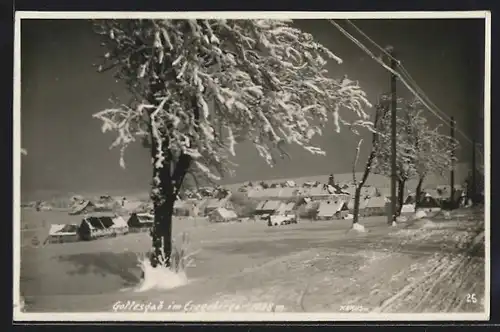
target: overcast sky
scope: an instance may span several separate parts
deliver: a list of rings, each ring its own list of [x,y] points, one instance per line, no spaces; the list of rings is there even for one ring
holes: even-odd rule
[[[82,192],[115,191],[133,192],[148,190],[151,172],[148,154],[140,145],[130,147],[126,153],[127,169],[120,169],[118,162],[118,151],[108,149],[114,136],[101,134],[99,122],[92,118],[92,114],[109,106],[108,99],[111,95],[126,96],[124,89],[109,74],[98,74],[92,66],[105,51],[101,48],[89,22],[81,20],[22,20],[21,59],[22,146],[28,150],[29,155],[22,158],[22,189],[24,197],[43,192]],[[353,22],[381,46],[392,45],[397,52],[397,56],[419,85],[439,108],[457,120],[459,128],[472,137],[480,126],[483,107],[484,21],[475,19],[459,20],[362,20]],[[335,133],[332,126],[317,142],[327,151],[327,157],[314,156],[297,148],[291,148],[292,160],[284,161],[271,169],[248,144],[238,145],[236,161],[239,165],[234,178],[223,180],[229,182],[350,172],[357,138],[346,130]],[[352,79],[358,80],[372,102],[376,102],[378,94],[389,91],[390,74],[326,21],[309,20],[296,22],[298,26],[311,33],[322,43],[344,60],[343,65],[329,64],[332,75],[339,78],[346,74]],[[460,157],[462,161],[470,161],[470,145],[464,141]],[[400,84],[398,94],[408,97],[408,91]],[[360,165],[364,162],[368,146],[365,146]],[[429,120],[436,124],[440,121],[429,114]]]

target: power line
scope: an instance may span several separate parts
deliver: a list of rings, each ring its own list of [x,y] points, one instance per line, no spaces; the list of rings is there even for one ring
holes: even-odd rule
[[[416,82],[411,75],[404,66],[401,61],[396,59],[388,52],[365,33],[358,27],[353,23],[347,19],[345,20],[352,26],[363,36],[380,50],[387,56],[392,59],[398,63],[403,75],[406,79],[412,83],[416,91],[420,93],[421,97],[423,97],[434,109],[434,111],[438,113],[446,119],[446,120],[451,121],[451,117],[443,111],[434,103],[432,101],[425,93]],[[455,128],[456,132],[462,135],[469,143],[473,144],[473,141],[462,131],[458,128]],[[448,126],[448,122],[444,122],[447,124]]]
[[[328,21],[333,25],[348,38],[352,41],[373,59],[400,79],[405,86],[427,107],[430,112],[442,121],[449,127],[453,129],[469,142],[472,146],[474,153],[477,151],[483,159],[483,154],[478,143],[472,140],[463,132],[450,123],[456,124],[453,118],[449,116],[444,112],[435,104],[431,100],[420,87],[406,69],[402,63],[391,54],[372,39],[352,22],[347,19],[346,21],[358,31],[363,36],[380,50],[390,59],[396,63],[401,68],[402,75],[387,67],[384,62],[370,51],[359,41],[345,30],[333,20]],[[423,96],[421,96],[412,89],[402,76],[405,76],[408,81],[414,85],[415,89]],[[436,114],[439,113],[451,122],[445,121],[440,115]],[[427,103],[434,107],[434,110],[430,108]],[[423,99],[424,99],[428,102],[426,103]]]
[[[444,119],[431,108],[426,101],[424,101],[422,97],[412,88],[400,74],[394,70],[390,68],[382,61],[378,58],[360,42],[354,37],[345,30],[342,27],[332,20],[328,21],[333,25],[348,38],[352,41],[366,53],[387,70],[399,78],[402,83],[408,88],[408,90],[416,96],[430,112],[447,125],[449,125],[445,119]]]
[[[430,99],[420,87],[412,77],[408,71],[401,64],[401,69],[404,76],[406,76],[406,79],[412,83],[418,92],[433,106],[435,110],[450,121],[451,121],[452,118],[443,111],[434,103]]]
[[[333,20],[328,21],[359,47],[373,59],[400,79],[403,83],[424,105],[430,112],[448,126],[451,126],[448,122],[451,118],[434,104],[418,85],[401,63],[402,62],[396,59],[383,48],[367,35],[351,21],[347,20],[349,24],[355,28],[356,30],[390,58],[398,63],[403,72],[403,75],[415,86],[415,90],[411,87],[401,75],[390,68],[386,65],[378,58],[365,46]],[[458,129],[455,130],[462,135],[469,143],[474,144],[473,142],[465,133]],[[434,109],[428,105],[429,104],[434,107]],[[416,89],[420,94],[415,91]],[[419,95],[422,94],[423,98]]]
[[[425,93],[418,85],[411,75],[406,69],[402,63],[402,62],[396,59],[388,52],[371,38],[358,27],[353,23],[347,19],[345,20],[352,26],[363,36],[380,50],[387,56],[397,62],[402,72],[403,76],[406,76],[407,80],[411,82],[418,92],[425,98],[427,102],[433,106],[436,111],[449,120],[451,120],[451,117],[437,107],[437,105],[433,103],[430,99]]]
[[[442,115],[450,121],[452,121],[453,118],[449,116],[443,111],[434,103],[430,100],[430,99],[425,93],[418,85],[415,80],[411,77],[410,73],[403,67],[405,66],[401,66],[401,68],[406,77],[420,93],[434,108],[434,110],[441,114]],[[455,131],[458,133],[470,143],[473,144],[473,142],[462,130],[457,127],[455,127]]]
[[[365,33],[358,27],[348,19],[345,20],[353,27],[363,36],[387,56],[398,64],[402,71],[403,76],[404,76],[412,83],[413,83],[416,89],[435,109],[436,111],[440,112],[443,116],[449,120],[452,120],[447,114],[438,108],[418,85],[406,69],[403,64],[400,60],[394,58],[387,50],[382,47]]]
[[[448,122],[451,121],[451,117],[441,110],[425,93],[416,82],[411,75],[404,66],[401,61],[394,58],[387,50],[382,47],[371,38],[358,27],[353,23],[350,20],[346,19],[347,22],[359,32],[359,33],[380,50],[388,57],[393,60],[396,61],[401,69],[403,75],[401,76],[406,76],[406,79],[412,83],[416,90],[421,96],[420,96],[410,89],[409,90],[414,94],[420,99],[425,99],[429,105],[435,109],[433,113],[428,105],[425,106],[436,116],[449,126]],[[465,138],[468,142],[473,144],[473,141],[463,132],[460,129],[456,128],[454,129]],[[443,120],[439,115],[438,117],[434,112],[436,112],[449,121]],[[407,87],[409,89],[408,84],[399,76],[398,76]],[[366,52],[366,47],[361,48]],[[341,32],[348,32],[342,29]],[[347,37],[353,41],[354,41],[351,37]],[[373,58],[378,62],[379,62],[377,58]],[[341,26],[336,25],[337,29]],[[357,40],[356,44],[359,44]]]
[[[395,62],[399,65],[401,65],[401,62],[397,59],[392,56],[386,49],[382,47],[371,38],[367,35],[358,27],[348,19],[345,20],[353,27],[363,36],[380,50],[385,55],[392,60],[397,61]]]
[[[443,111],[434,103],[432,101],[425,93],[416,82],[411,75],[401,63],[400,67],[404,77],[406,75],[406,79],[412,83],[415,88],[426,100],[431,106],[433,106],[435,111],[439,113],[448,120],[452,122],[452,118]],[[459,128],[455,128],[455,131],[462,135],[469,143],[473,143],[471,139],[461,130]]]

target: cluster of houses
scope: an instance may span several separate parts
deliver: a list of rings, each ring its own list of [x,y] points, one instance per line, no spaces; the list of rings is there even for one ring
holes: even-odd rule
[[[77,224],[52,224],[46,242],[53,243],[84,241],[117,236],[129,233],[149,231],[154,224],[153,206],[151,201],[129,200],[125,197],[118,198],[105,195],[92,200],[77,196],[72,197],[67,213],[72,216],[81,216],[81,222]],[[199,216],[201,211],[204,215],[208,215],[213,222],[223,222],[229,220],[234,220],[239,217],[233,211],[223,207],[225,202],[229,205],[230,194],[223,190],[214,192],[216,197],[210,196],[201,200],[193,199],[177,200],[174,206],[174,215],[183,216]],[[49,205],[42,202],[37,202],[28,207],[35,207],[37,211],[50,210],[50,208],[41,209],[40,206]],[[220,191],[226,196],[220,196]],[[203,205],[198,204],[203,201]]]
[[[138,232],[149,231],[153,224],[153,215],[146,213],[132,213],[127,221],[123,216],[109,212],[96,212],[83,215],[80,224],[52,224],[47,238],[45,243],[60,243],[95,240],[96,239],[114,237],[127,234],[131,232]]]
[[[256,215],[281,214],[285,214],[293,212],[301,218],[318,219],[317,220],[346,218],[353,209],[354,201],[354,196],[349,193],[345,188],[340,188],[329,185],[318,185],[320,186],[303,187],[289,187],[260,189],[252,189],[247,192],[248,197],[259,201],[256,210]],[[386,201],[384,196],[377,196],[375,188],[365,187],[362,192],[362,205],[361,210],[368,215],[381,215],[385,213],[385,207]]]
[[[247,202],[252,202],[255,206],[252,215],[253,219],[271,220],[271,216],[294,216],[295,220],[301,218],[315,220],[345,219],[352,218],[355,188],[351,183],[335,184],[332,174],[326,184],[311,182],[298,186],[291,180],[269,185],[247,183],[237,190],[239,195],[244,195]],[[75,241],[109,237],[135,232],[147,231],[152,227],[154,219],[152,202],[147,201],[129,200],[125,197],[118,198],[105,195],[91,200],[78,196],[72,196],[68,214],[82,216],[81,223],[76,225],[52,225],[48,242],[67,242],[69,238]],[[229,190],[217,186],[217,188],[204,188],[195,192],[186,192],[174,203],[174,215],[186,217],[208,217],[211,222],[225,222],[241,220]],[[362,217],[381,215],[386,215],[390,192],[389,188],[377,188],[373,186],[364,186],[361,191],[359,212]],[[421,208],[430,209],[440,209],[442,202],[450,197],[450,186],[443,185],[430,189],[426,189],[424,193],[425,198],[419,203]],[[411,212],[415,210],[415,195],[409,192],[405,193],[403,210]],[[465,205],[463,189],[457,186],[455,192],[456,200],[462,200],[462,205]],[[38,201],[34,206],[39,211],[50,209],[48,205]]]

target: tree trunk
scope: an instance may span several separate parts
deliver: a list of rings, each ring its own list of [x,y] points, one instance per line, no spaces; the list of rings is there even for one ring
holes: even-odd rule
[[[154,174],[158,176],[160,180],[158,188],[159,192],[157,195],[153,195],[154,213],[154,224],[152,232],[153,254],[151,261],[153,268],[159,264],[168,267],[170,266],[170,258],[172,250],[172,221],[174,210],[174,205],[184,178],[191,164],[191,157],[186,155],[182,155],[175,164],[175,168],[172,174],[166,162],[163,168],[155,169]]]
[[[151,232],[153,251],[151,258],[151,265],[154,267],[160,266],[170,267],[170,258],[172,246],[172,224],[173,208],[175,200],[174,191],[172,183],[170,164],[171,156],[168,150],[162,149],[165,157],[162,167],[157,167],[158,155],[158,143],[154,135],[151,132],[151,151],[153,170],[153,174],[151,198],[153,202],[154,216],[154,222]]]
[[[151,152],[153,167],[152,199],[154,206],[154,222],[151,234],[152,238],[153,250],[151,261],[151,266],[156,267],[159,265],[170,267],[170,259],[172,251],[172,219],[174,211],[174,205],[177,198],[184,179],[191,165],[192,157],[182,153],[177,159],[168,148],[168,141],[167,136],[162,137],[162,149],[164,160],[161,168],[157,167],[156,163],[158,160],[158,145],[157,138],[153,134],[152,123],[150,126],[151,148]],[[199,110],[195,105],[194,109],[195,119],[198,120]]]
[[[398,182],[398,198],[397,211],[396,216],[400,216],[403,204],[404,204],[404,193],[406,180],[403,180],[399,179]]]
[[[415,207],[418,205],[421,199],[422,189],[423,182],[425,178],[425,177],[423,174],[421,177],[420,175],[419,181],[416,188],[415,201]]]
[[[358,223],[359,219],[359,210],[361,190],[361,186],[357,186],[355,192],[354,202],[353,213],[353,224],[354,224]]]
[[[355,192],[353,212],[353,224],[357,223],[359,220],[359,208],[361,196],[361,190],[364,185],[365,184],[370,173],[372,164],[375,157],[375,151],[373,147],[372,146],[372,150],[369,155],[366,163],[362,178],[361,179],[359,183],[357,184]],[[377,134],[372,134],[375,135]]]
[[[361,191],[362,188],[366,182],[371,171],[372,165],[376,155],[377,144],[378,140],[378,135],[375,131],[372,134],[372,147],[370,153],[366,162],[363,174],[361,180],[357,184],[355,192],[354,204],[353,211],[353,225],[359,222],[359,210]],[[378,122],[380,114],[378,108],[375,113],[374,122],[374,127],[377,128],[378,126]],[[353,177],[355,173],[355,169],[353,169]]]
[[[154,267],[160,266],[170,267],[170,258],[172,250],[172,225],[173,209],[175,201],[175,198],[171,197],[167,197],[166,199],[159,199],[154,202],[154,224],[152,233],[153,255],[151,258],[151,265]]]

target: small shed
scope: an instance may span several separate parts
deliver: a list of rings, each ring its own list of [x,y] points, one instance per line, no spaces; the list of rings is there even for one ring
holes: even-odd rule
[[[285,215],[293,213],[295,205],[295,203],[294,202],[290,202],[288,203],[282,203],[278,208],[276,211],[276,213],[283,215]]]
[[[273,214],[279,209],[282,204],[283,203],[278,200],[266,200],[268,201],[263,201],[259,203],[256,209],[255,213],[258,215],[269,214]]]
[[[136,232],[147,231],[153,227],[154,223],[154,215],[153,215],[149,213],[132,213],[129,218],[127,222],[128,227],[131,232]]]
[[[361,194],[359,204],[359,212],[360,212],[366,208],[370,199],[369,197],[363,196]],[[353,211],[354,209],[354,203],[355,197],[353,196],[349,199],[348,206],[349,210]]]
[[[113,223],[113,216],[99,215],[92,215],[84,218],[81,223],[79,229],[79,235],[81,239],[87,241],[96,239],[104,237],[111,237],[115,235],[114,231],[112,227]]]
[[[377,196],[373,197],[374,196],[370,197],[364,209],[363,210],[363,214],[365,217],[368,216],[381,216],[386,215],[386,206],[387,198],[383,196]]]
[[[318,208],[317,219],[323,220],[327,220],[337,218],[339,219],[343,217],[342,213],[346,214],[348,210],[347,204],[344,200],[338,199],[339,200],[325,201],[321,202]]]
[[[76,242],[80,240],[79,234],[78,232],[80,227],[76,224],[53,224],[50,226],[48,238],[47,237],[46,242],[51,243],[61,243]]]
[[[211,198],[206,201],[204,209],[205,215],[208,215],[213,211],[219,208],[221,208],[232,209],[233,207],[231,203],[228,198],[228,197],[220,199],[215,198]]]
[[[233,221],[238,219],[237,215],[234,211],[223,208],[217,208],[217,209],[211,212],[209,216],[209,221],[215,223],[224,222],[228,222]]]
[[[404,203],[401,209],[401,214],[404,215],[409,214],[413,214],[415,211],[415,204],[409,203],[405,204]]]
[[[105,213],[95,214],[84,217],[80,225],[79,230],[79,235],[82,240],[91,240],[103,237],[114,237],[114,236],[127,234],[129,232],[129,228],[123,217],[113,214]]]

